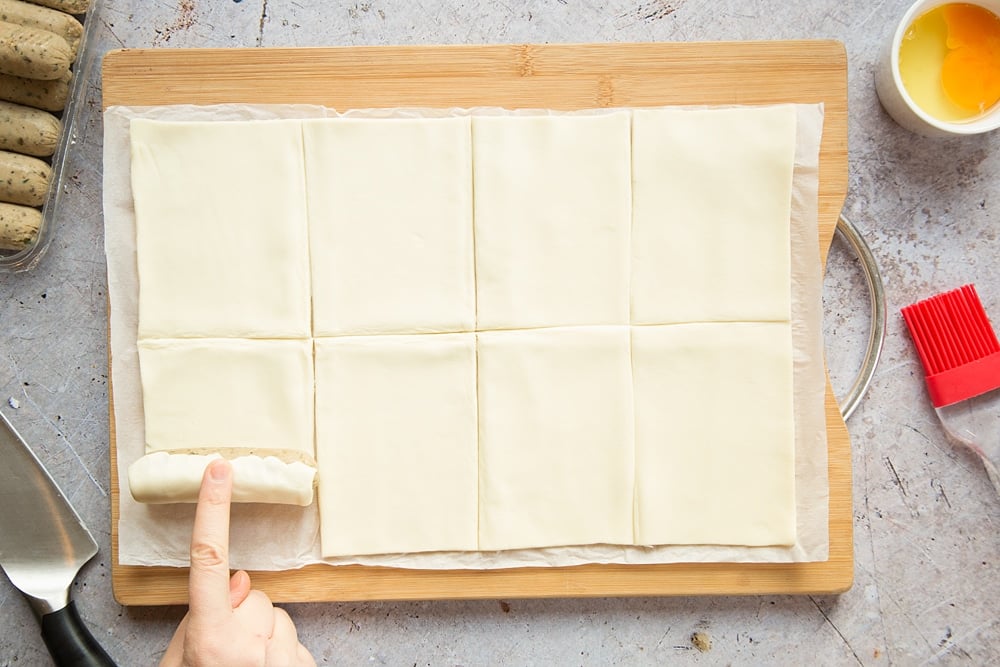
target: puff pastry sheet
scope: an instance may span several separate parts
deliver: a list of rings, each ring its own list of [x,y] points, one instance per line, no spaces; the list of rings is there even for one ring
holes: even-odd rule
[[[633,240],[632,245],[631,320],[635,325],[715,321],[788,321],[790,317],[790,203],[796,139],[796,109],[791,104],[773,107],[752,108],[635,110],[633,122]]]
[[[478,330],[628,323],[629,251],[631,220],[630,164],[630,115],[623,112],[591,116],[478,116],[473,118],[477,313]]]
[[[625,110],[588,114],[453,113],[232,122],[130,122],[139,287],[137,353],[141,366],[147,455],[138,466],[132,494],[147,499],[156,469],[166,472],[157,502],[188,499],[214,447],[233,460],[253,449],[247,480],[277,464],[272,490],[262,480],[242,499],[310,503],[316,465],[322,542],[312,557],[337,560],[392,554],[483,553],[610,545],[628,562],[657,545],[792,548],[797,542],[795,333],[791,222],[799,113],[792,104],[758,108]],[[213,254],[191,246],[200,229]]]
[[[147,454],[128,469],[129,488],[137,500],[150,503],[195,502],[203,471],[211,457],[224,455],[234,462],[234,501],[307,505],[312,502],[315,476],[312,343],[308,340],[252,339],[146,339],[137,344],[142,373],[142,392]]]
[[[317,119],[303,122],[312,263],[312,297],[315,336],[362,334],[474,331],[475,325],[475,292],[473,258],[471,146],[470,118],[442,118],[434,119]]]
[[[796,536],[794,473],[791,330],[788,322],[704,323],[632,328],[632,355],[635,387],[636,447],[636,490],[635,541],[639,544],[739,544],[758,546],[794,544]]]
[[[480,549],[494,550],[586,544],[632,544],[633,458],[633,424],[628,327],[606,326],[487,332],[479,333]]]
[[[305,186],[300,122],[288,120],[239,123],[165,123],[137,118],[131,125],[132,189],[135,209],[137,262],[139,283],[138,334],[140,338],[210,337],[301,338],[310,336],[310,298]]]
[[[321,533],[323,556],[452,550],[464,551],[477,549],[477,420],[475,335],[470,333],[417,336],[378,336],[316,339],[317,448],[319,452]]]

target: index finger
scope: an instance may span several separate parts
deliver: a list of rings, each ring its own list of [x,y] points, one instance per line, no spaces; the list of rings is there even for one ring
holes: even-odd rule
[[[189,582],[189,606],[192,617],[197,618],[217,619],[230,614],[232,609],[229,588],[229,566],[228,557],[230,506],[232,491],[232,467],[226,459],[216,459],[208,464],[202,479],[192,534]]]

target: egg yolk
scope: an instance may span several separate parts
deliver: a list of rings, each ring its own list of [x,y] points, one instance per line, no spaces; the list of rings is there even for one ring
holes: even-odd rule
[[[942,8],[947,30],[946,46],[949,50],[943,61],[941,71],[941,83],[945,92],[954,103],[966,110],[981,113],[1000,100],[1000,17],[979,6],[967,4],[948,4]]]

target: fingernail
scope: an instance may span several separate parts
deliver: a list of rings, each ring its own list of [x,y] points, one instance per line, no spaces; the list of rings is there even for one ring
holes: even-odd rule
[[[230,473],[230,467],[227,461],[223,460],[217,460],[210,463],[209,474],[211,479],[215,481],[225,481],[228,477]]]
[[[230,589],[233,590],[238,589],[242,583],[245,577],[248,577],[247,573],[243,570],[239,570],[232,575],[230,579]]]

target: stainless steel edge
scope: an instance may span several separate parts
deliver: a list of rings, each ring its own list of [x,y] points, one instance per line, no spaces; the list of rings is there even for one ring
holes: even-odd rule
[[[879,268],[870,248],[855,225],[842,214],[838,220],[836,231],[847,243],[857,257],[868,287],[870,307],[870,330],[864,360],[852,386],[840,403],[841,414],[845,421],[850,418],[860,404],[868,390],[879,362],[886,334],[887,309],[883,282]]]
[[[69,602],[69,589],[80,568],[97,553],[98,547],[90,533],[47,471],[6,417],[0,412],[0,565],[14,586],[24,594],[38,617],[63,609]]]

